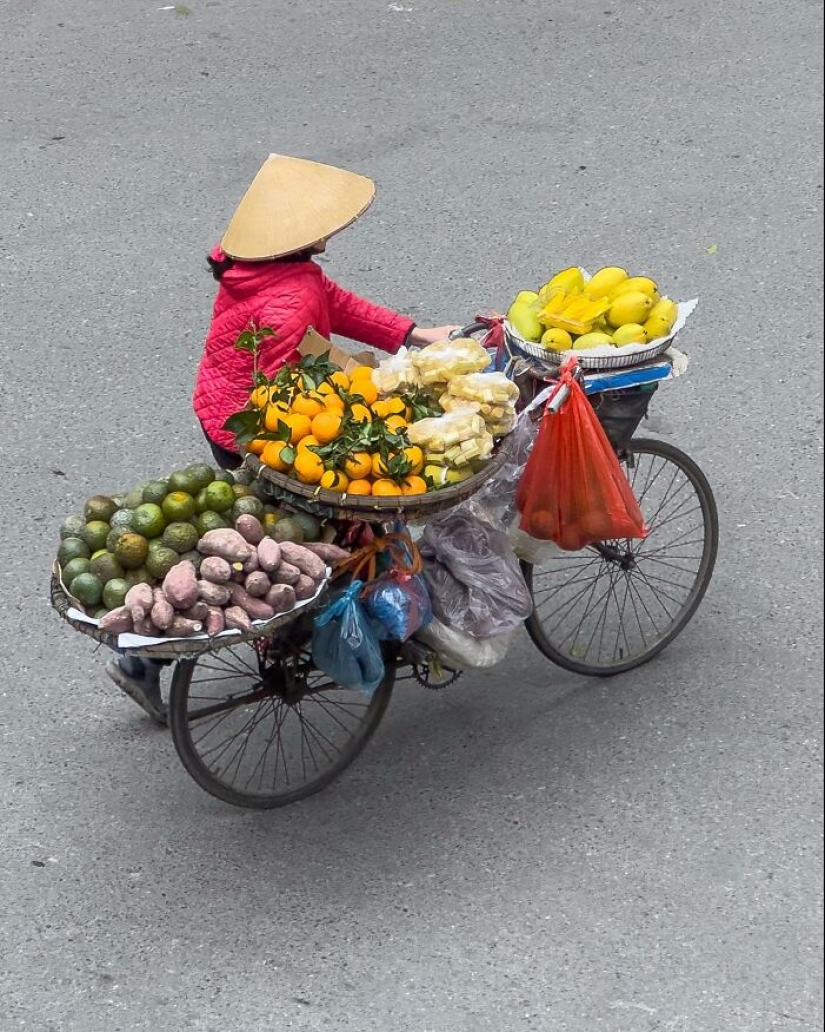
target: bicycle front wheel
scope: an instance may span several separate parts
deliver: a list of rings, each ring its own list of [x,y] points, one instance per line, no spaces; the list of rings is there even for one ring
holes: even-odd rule
[[[538,568],[522,562],[523,572],[534,597],[534,610],[526,625],[529,635],[542,653],[553,662],[576,673],[607,677],[636,668],[656,656],[681,632],[693,616],[711,580],[718,546],[718,515],[711,487],[699,466],[681,450],[666,442],[642,438],[633,440],[621,460],[649,528],[649,535],[643,540],[628,539],[599,542],[580,551],[561,553]]]
[[[313,665],[308,649],[274,650],[260,639],[178,663],[173,674],[169,702],[169,723],[175,747],[186,770],[200,786],[215,797],[239,807],[272,808],[290,804],[324,789],[347,768],[364,748],[384,714],[392,692],[395,670],[389,663],[384,679],[370,698],[336,684]]]

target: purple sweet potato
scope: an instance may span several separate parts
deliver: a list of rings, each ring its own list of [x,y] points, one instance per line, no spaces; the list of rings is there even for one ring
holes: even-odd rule
[[[166,630],[171,626],[175,616],[175,609],[166,597],[162,589],[155,588],[153,592],[154,599],[154,603],[150,612],[150,619],[158,628]]]
[[[298,568],[301,573],[309,577],[314,581],[323,581],[326,577],[326,563],[320,557],[303,546],[290,542],[282,542],[281,547],[282,560]]]
[[[247,561],[255,550],[236,530],[229,528],[221,528],[209,531],[200,538],[197,548],[204,556],[218,556],[225,559],[230,563]]]
[[[300,601],[312,598],[318,590],[318,583],[306,574],[301,574],[298,581],[294,586],[295,598]]]
[[[211,606],[220,606],[224,605],[229,601],[231,593],[229,588],[226,583],[217,583],[207,580],[201,579],[199,583],[199,598]]]
[[[242,514],[235,520],[235,528],[248,543],[252,545],[257,545],[264,538],[264,530],[259,521],[254,515],[248,514]]]
[[[207,615],[204,624],[204,629],[207,634],[214,635],[222,632],[225,628],[225,618],[223,609],[216,606],[209,606]]]
[[[224,611],[225,627],[228,629],[236,629],[245,632],[249,632],[252,628],[251,619],[244,609],[239,606],[229,606]]]
[[[108,612],[100,619],[99,624],[100,629],[113,634],[132,632],[134,623],[131,608],[125,604]]]
[[[178,610],[184,610],[190,607],[198,598],[198,580],[194,565],[189,560],[182,560],[169,570],[163,581],[163,592],[168,601]]]
[[[200,577],[207,581],[218,584],[224,584],[231,579],[232,572],[232,568],[230,564],[226,559],[216,556],[211,556],[203,559],[200,568]]]
[[[301,571],[290,563],[282,561],[278,567],[270,573],[270,579],[273,584],[296,584],[301,575]]]
[[[264,598],[271,587],[271,583],[268,575],[262,569],[248,574],[245,579],[244,586],[249,595],[259,598]]]
[[[279,544],[270,537],[264,537],[257,545],[258,560],[260,568],[266,572],[271,573],[277,569],[281,562],[281,553]]]
[[[282,584],[275,584],[270,587],[265,598],[266,603],[271,606],[276,614],[286,613],[294,609],[296,602],[296,597],[294,588],[290,585]]]
[[[257,550],[256,548],[249,557],[242,564],[242,568],[245,574],[248,574],[259,570],[260,569]]]
[[[233,584],[231,590],[232,594],[231,599],[233,606],[242,608],[252,620],[269,620],[275,615],[273,608],[260,598],[256,598],[249,594],[242,585]]]
[[[327,565],[331,566],[340,561],[349,558],[351,553],[344,549],[334,544],[321,542],[307,542],[302,546],[306,549],[312,552],[321,558]]]
[[[187,637],[199,633],[203,630],[203,625],[200,621],[196,621],[188,618],[179,613],[176,615],[168,633],[173,637]]]
[[[152,587],[146,583],[139,583],[132,586],[128,591],[124,600],[124,604],[129,607],[134,619],[148,616],[154,604],[154,596]]]

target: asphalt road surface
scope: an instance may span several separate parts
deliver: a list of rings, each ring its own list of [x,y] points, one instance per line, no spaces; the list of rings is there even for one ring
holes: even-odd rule
[[[157,0],[7,0],[0,7],[0,286],[2,507],[0,1032],[527,1032],[799,1032],[821,1027],[822,324],[821,6],[807,0],[655,3],[557,0],[194,0],[172,7]],[[339,164],[374,176],[380,191],[370,214],[330,244],[326,270],[345,285],[432,324],[465,320],[568,265],[623,264],[658,277],[670,295],[701,301],[679,341],[692,360],[687,376],[658,391],[648,429],[688,450],[711,478],[720,511],[720,556],[710,591],[692,623],[660,659],[627,676],[600,682],[552,668],[522,635],[505,667],[466,677],[446,692],[399,691],[375,739],[356,765],[326,792],[282,812],[242,812],[210,798],[183,771],[169,740],[104,678],[103,654],[57,619],[46,597],[58,522],[85,498],[206,455],[188,400],[214,291],[203,261],[259,164],[271,150]]]

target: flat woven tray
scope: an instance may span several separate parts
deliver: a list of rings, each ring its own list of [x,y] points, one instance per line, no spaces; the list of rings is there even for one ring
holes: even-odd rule
[[[256,456],[246,455],[245,464],[262,484],[266,494],[289,507],[309,512],[320,517],[355,520],[378,523],[400,518],[411,520],[432,516],[457,505],[470,497],[507,461],[512,434],[502,439],[492,457],[481,470],[463,482],[420,495],[395,497],[349,496],[312,485],[308,485],[274,470],[262,463]]]
[[[326,585],[322,587],[313,599],[302,602],[291,612],[278,615],[267,621],[256,622],[250,633],[232,632],[209,636],[201,634],[186,638],[170,638],[155,644],[123,645],[119,642],[123,636],[102,631],[97,625],[75,617],[68,611],[80,609],[80,604],[71,597],[60,579],[58,566],[55,562],[52,573],[50,591],[52,607],[71,627],[119,653],[159,659],[187,659],[269,635],[278,628],[293,621],[324,598]]]
[[[616,353],[609,355],[591,355],[586,351],[568,351],[561,353],[552,351],[534,342],[527,341],[517,333],[505,319],[504,326],[506,344],[513,355],[530,357],[550,369],[558,369],[568,357],[575,354],[582,369],[598,370],[621,369],[643,364],[667,351],[672,344],[675,334],[663,340],[647,345],[634,346],[628,344],[627,349],[621,348],[614,349]]]

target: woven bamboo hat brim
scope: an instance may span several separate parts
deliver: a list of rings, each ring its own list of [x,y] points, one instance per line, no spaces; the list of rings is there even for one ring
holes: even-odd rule
[[[232,258],[251,261],[271,259],[302,250],[337,233],[355,221],[371,204],[375,194],[375,185],[371,178],[305,159],[272,154],[259,170],[237,208],[221,241],[221,249]]]

